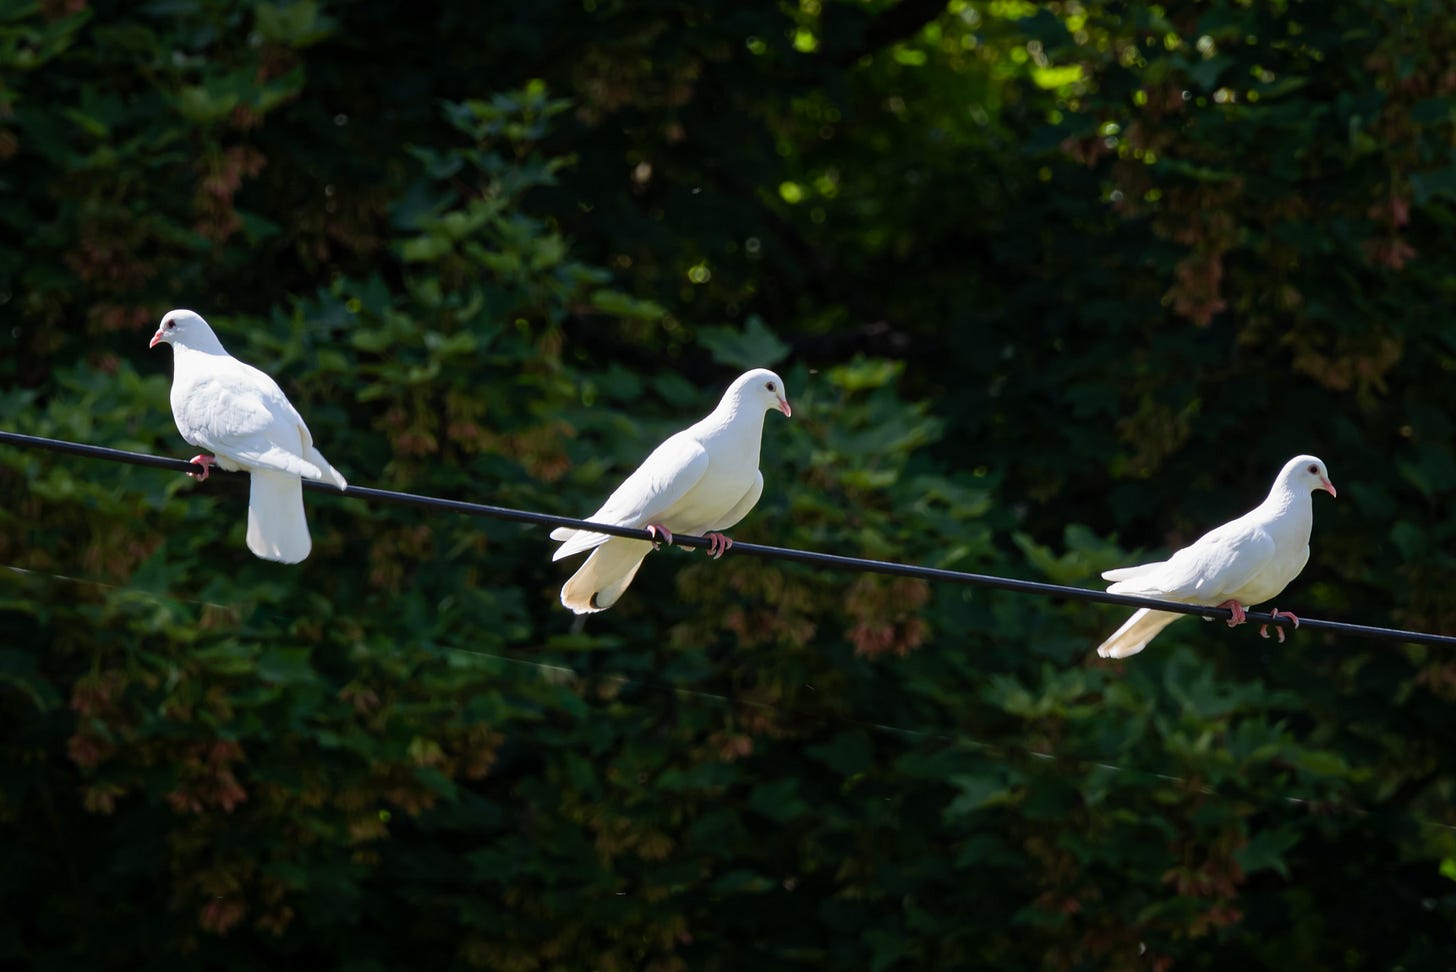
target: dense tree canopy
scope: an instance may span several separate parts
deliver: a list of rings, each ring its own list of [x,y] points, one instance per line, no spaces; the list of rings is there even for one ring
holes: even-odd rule
[[[1289,455],[1318,453],[1341,493],[1316,497],[1312,560],[1277,605],[1306,615],[1456,634],[1456,333],[1443,312],[1456,298],[1456,10],[1437,0],[1171,3],[867,0],[461,3],[39,0],[0,11],[0,391],[5,429],[185,457],[167,405],[171,354],[145,345],[162,312],[183,305],[208,316],[231,352],[275,375],[351,483],[584,516],[660,438],[706,413],[740,369],[769,365],[784,375],[796,414],[765,422],[763,497],[738,538],[1095,587],[1099,571],[1172,549],[1256,503]],[[243,546],[243,493],[225,482],[0,447],[0,828],[0,960],[33,968],[255,968],[302,960],[331,967],[540,969],[1448,967],[1456,962],[1456,759],[1449,744],[1456,659],[1433,649],[1299,632],[1282,646],[1245,628],[1182,621],[1125,663],[1092,653],[1124,611],[675,549],[653,555],[618,606],[579,625],[555,600],[565,575],[541,529],[309,494],[314,553],[296,568],[256,560]]]

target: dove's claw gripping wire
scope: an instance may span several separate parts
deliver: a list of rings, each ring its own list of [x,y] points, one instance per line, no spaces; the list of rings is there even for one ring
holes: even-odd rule
[[[733,541],[723,533],[715,532],[710,532],[703,535],[710,541],[707,551],[714,560],[718,559],[733,545]]]
[[[202,467],[203,471],[201,474],[190,472],[185,474],[195,479],[199,482],[205,481],[210,474],[211,467],[216,461],[214,456],[204,454],[200,454],[191,458],[189,461],[194,464]]]
[[[1283,617],[1290,619],[1294,627],[1298,628],[1300,619],[1291,612],[1282,611],[1276,608],[1270,612],[1272,617],[1276,618]],[[1277,635],[1278,642],[1282,643],[1287,639],[1283,627],[1276,626],[1275,630]],[[1267,628],[1268,624],[1261,624],[1259,631],[1260,636],[1264,638],[1268,638]]]
[[[653,537],[653,543],[654,549],[658,548],[663,542],[670,547],[673,542],[673,536],[670,530],[659,524],[649,524],[646,528],[647,532]]]
[[[1246,609],[1236,600],[1230,599],[1216,606],[1229,609],[1233,616],[1226,622],[1229,627],[1233,627],[1245,622],[1246,618]]]

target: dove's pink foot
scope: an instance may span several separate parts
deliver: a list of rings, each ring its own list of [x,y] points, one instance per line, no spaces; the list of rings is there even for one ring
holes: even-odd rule
[[[205,481],[210,474],[210,468],[216,462],[215,457],[208,455],[202,454],[192,457],[189,461],[194,464],[202,467],[204,471],[200,474],[189,472],[185,473],[190,477],[194,478],[199,482]]]
[[[723,533],[715,532],[709,532],[703,535],[710,541],[707,551],[713,559],[718,559],[733,545],[733,541]]]
[[[662,543],[672,546],[673,541],[673,535],[665,526],[658,524],[649,524],[646,528],[647,532],[652,536],[654,549]]]
[[[1233,627],[1245,622],[1246,618],[1246,610],[1240,603],[1235,600],[1231,599],[1216,605],[1221,608],[1228,608],[1232,613],[1232,617],[1226,622],[1229,627]]]
[[[1283,617],[1290,619],[1294,627],[1298,629],[1299,623],[1299,619],[1292,613],[1275,608],[1270,612],[1272,617],[1276,618]],[[1286,638],[1284,629],[1280,626],[1276,626],[1275,630],[1277,635],[1278,642],[1283,643]],[[1259,631],[1260,636],[1264,638],[1268,638],[1267,628],[1268,624],[1261,624]]]

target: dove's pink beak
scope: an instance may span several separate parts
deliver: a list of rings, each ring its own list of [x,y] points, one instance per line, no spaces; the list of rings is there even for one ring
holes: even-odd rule
[[[1330,480],[1325,478],[1321,479],[1323,489],[1330,493],[1331,497],[1336,497],[1337,495],[1336,489]]]
[[[164,335],[163,331],[160,327],[151,339],[149,343],[149,349],[153,348],[164,340]]]
[[[792,417],[792,411],[791,407],[785,398],[779,396],[777,408],[787,417]]]

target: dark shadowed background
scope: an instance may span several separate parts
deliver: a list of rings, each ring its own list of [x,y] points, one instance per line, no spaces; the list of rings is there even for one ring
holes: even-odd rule
[[[166,309],[189,306],[209,318],[230,352],[274,374],[351,483],[584,516],[665,435],[702,416],[744,367],[780,370],[796,413],[765,420],[762,502],[734,533],[739,539],[1097,587],[1099,570],[1157,555],[1254,506],[1290,455],[1319,454],[1341,494],[1316,497],[1311,562],[1276,605],[1308,616],[1456,634],[1456,333],[1448,311],[1456,297],[1456,22],[1448,2],[1068,3],[697,0],[394,4],[372,0],[40,0],[0,11],[0,405],[5,429],[186,458],[167,405],[172,355],[145,344]],[[308,494],[314,554],[295,569],[255,560],[243,546],[244,493],[218,481],[0,446],[0,960],[37,969],[471,968],[533,970],[1429,968],[1456,965],[1456,783],[1451,652],[1298,632],[1284,645],[1190,618],[1124,664],[1099,661],[1092,651],[1125,611],[675,549],[652,556],[619,606],[574,630],[543,529]]]

